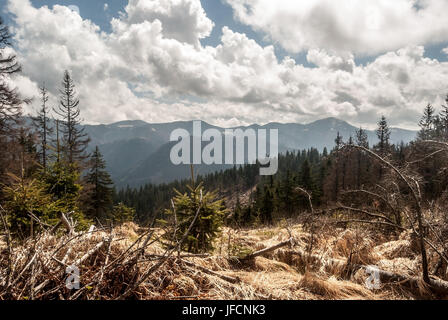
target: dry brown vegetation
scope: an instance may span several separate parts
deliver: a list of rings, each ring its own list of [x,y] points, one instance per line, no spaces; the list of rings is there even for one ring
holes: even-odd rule
[[[282,221],[277,226],[243,230],[224,228],[220,239],[216,241],[214,253],[210,255],[194,256],[165,249],[158,239],[163,231],[158,229],[148,230],[129,223],[111,230],[96,230],[90,233],[56,236],[44,233],[34,240],[9,248],[6,242],[0,243],[0,300],[5,299],[295,299],[406,299],[437,298],[424,287],[411,288],[402,282],[385,284],[378,290],[371,291],[364,285],[368,276],[360,265],[375,265],[383,270],[411,277],[421,275],[421,264],[418,246],[408,230],[394,236],[385,237],[373,229],[359,228],[354,225],[339,228],[330,223],[328,218],[320,217],[312,234],[304,229],[301,222]],[[76,264],[80,269],[80,290],[70,290],[66,288],[66,266]],[[271,247],[290,238],[294,239],[291,244],[250,260],[245,261],[244,257],[258,250]],[[428,249],[430,267],[434,268],[437,263],[437,255]],[[9,257],[12,262],[11,271],[8,265]]]

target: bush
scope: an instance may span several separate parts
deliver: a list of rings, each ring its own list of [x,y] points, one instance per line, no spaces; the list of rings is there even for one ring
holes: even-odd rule
[[[18,177],[9,173],[11,184],[3,186],[2,191],[4,198],[4,208],[6,212],[7,223],[13,235],[17,237],[25,238],[32,234],[31,227],[33,227],[33,231],[40,229],[40,222],[47,226],[54,226],[60,221],[61,213],[67,214],[71,213],[70,217],[74,220],[76,230],[86,230],[93,222],[86,218],[78,207],[78,200],[82,187],[77,182],[79,178],[79,173],[70,166],[61,162],[57,162],[48,166],[46,170],[42,171],[33,178]]]
[[[113,214],[112,218],[112,222],[120,224],[127,222],[131,222],[134,220],[135,214],[135,209],[133,208],[128,207],[122,203],[117,204],[119,205],[114,206],[112,214]]]
[[[55,219],[51,198],[45,193],[45,189],[38,181],[21,178],[9,173],[9,175],[12,181],[12,185],[3,187],[3,192],[5,200],[4,204],[7,215],[6,218],[11,232],[14,236],[18,236],[23,238],[28,237],[31,233],[31,224],[34,228],[38,229],[38,224],[32,222],[32,215],[44,223],[49,223]]]
[[[226,211],[222,204],[222,200],[216,200],[216,192],[205,192],[201,182],[197,187],[188,186],[189,192],[182,194],[176,190],[176,196],[173,200],[174,208],[166,209],[166,213],[171,216],[173,222],[166,235],[166,237],[174,247],[179,243],[192,223],[195,216],[198,212],[198,216],[189,233],[182,245],[182,249],[192,253],[201,253],[213,250],[213,242],[219,235],[220,231]]]
[[[51,198],[53,209],[57,214],[55,215],[59,218],[61,212],[66,213],[73,212],[72,218],[74,219],[77,230],[87,230],[92,223],[92,220],[87,219],[78,206],[79,198],[83,187],[78,183],[80,174],[75,165],[67,163],[63,161],[57,161],[48,166],[46,170],[41,173],[41,179],[47,193]]]

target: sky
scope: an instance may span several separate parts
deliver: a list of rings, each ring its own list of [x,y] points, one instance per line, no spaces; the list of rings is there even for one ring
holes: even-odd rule
[[[70,71],[76,84],[84,122],[94,124],[130,120],[142,120],[155,123],[200,119],[223,127],[273,122],[292,123],[306,123],[328,117],[335,117],[366,128],[373,128],[381,115],[385,115],[393,126],[415,129],[424,107],[430,102],[439,110],[448,92],[448,24],[446,20],[448,1],[441,0],[228,0],[0,0],[0,14],[9,26],[14,38],[14,45],[10,52],[16,54],[24,70],[11,80],[24,96],[34,98],[33,103],[25,108],[27,113],[39,108],[38,88],[44,83],[50,92],[52,105],[57,105],[60,85],[64,69]]]

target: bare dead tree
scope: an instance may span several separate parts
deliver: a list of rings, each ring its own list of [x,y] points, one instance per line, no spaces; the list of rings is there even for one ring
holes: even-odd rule
[[[354,149],[361,151],[378,162],[383,166],[389,168],[399,179],[403,183],[410,195],[415,208],[416,221],[418,226],[416,230],[417,232],[421,256],[422,262],[422,269],[423,281],[429,285],[430,281],[428,266],[428,260],[425,245],[426,241],[425,240],[423,220],[422,198],[419,184],[416,178],[404,172],[397,167],[390,161],[384,158],[375,152],[363,146],[353,145],[347,145],[342,148],[347,150]],[[393,222],[391,221],[383,215],[379,216],[375,213],[372,217],[380,218],[387,221],[376,222],[383,225],[398,226]],[[413,224],[413,221],[408,221],[412,224]]]
[[[10,76],[21,71],[21,67],[17,60],[15,55],[7,52],[6,48],[11,46],[11,35],[8,28],[0,17],[0,148],[0,174],[3,174],[11,160],[11,154],[10,150],[14,137],[18,135],[17,124],[20,123],[21,117],[22,105],[25,103],[29,103],[29,99],[23,99],[15,88],[10,88]]]
[[[50,120],[49,116],[50,110],[49,106],[47,104],[49,99],[48,92],[44,84],[40,87],[41,101],[41,106],[36,115],[33,119],[33,123],[39,138],[41,147],[40,151],[42,164],[45,171],[47,167],[47,151],[49,147],[49,138],[53,131],[53,128],[49,125]]]
[[[64,151],[67,161],[71,164],[77,163],[79,165],[88,158],[86,152],[90,139],[83,129],[80,125],[81,124],[79,104],[80,102],[77,95],[74,82],[71,75],[68,71],[65,71],[60,92],[60,104],[58,108],[54,110],[62,119],[62,131],[63,135],[62,137],[64,144]]]

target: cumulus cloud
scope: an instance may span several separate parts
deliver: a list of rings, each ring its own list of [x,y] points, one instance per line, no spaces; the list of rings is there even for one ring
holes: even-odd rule
[[[352,73],[354,69],[355,65],[354,59],[353,55],[347,53],[345,57],[339,56],[332,56],[328,54],[323,50],[315,49],[308,51],[307,58],[308,62],[312,63],[319,67],[327,68],[333,70],[341,70]]]
[[[125,8],[126,14],[126,18],[123,19],[126,24],[139,24],[148,21],[152,21],[156,20],[160,21],[163,28],[163,35],[167,38],[175,39],[179,41],[199,46],[199,39],[209,36],[213,28],[214,24],[206,15],[199,0],[129,0],[128,4]]]
[[[224,0],[234,8],[234,14],[239,21],[267,34],[273,41],[277,42],[290,52],[298,52],[309,49],[318,48],[339,52],[350,52],[373,55],[390,50],[396,50],[408,45],[424,45],[448,40],[448,27],[445,14],[448,9],[448,2],[444,0],[337,0],[303,0],[299,1],[283,0]]]
[[[56,104],[63,69],[71,69],[81,100],[81,111],[86,121],[92,123],[105,123],[128,119],[139,119],[151,122],[200,119],[219,125],[228,126],[275,121],[282,122],[305,122],[329,116],[339,117],[357,124],[371,126],[382,113],[388,116],[394,125],[415,126],[422,108],[429,101],[436,102],[442,99],[448,78],[448,64],[424,57],[424,47],[412,46],[382,54],[367,66],[356,65],[352,54],[346,53],[336,54],[324,49],[311,49],[306,57],[316,68],[307,68],[288,57],[280,61],[276,56],[273,46],[261,46],[245,35],[233,31],[227,27],[223,27],[221,43],[215,47],[202,47],[198,40],[210,33],[213,24],[206,16],[198,0],[142,1],[130,0],[123,15],[112,20],[112,33],[104,33],[95,24],[64,6],[34,8],[28,0],[8,0],[8,10],[16,16],[14,29],[19,57],[23,65],[23,74],[15,80],[17,85],[29,95],[44,81],[52,93],[52,103]],[[180,8],[184,10],[187,17],[180,22],[172,17],[180,17]]]

